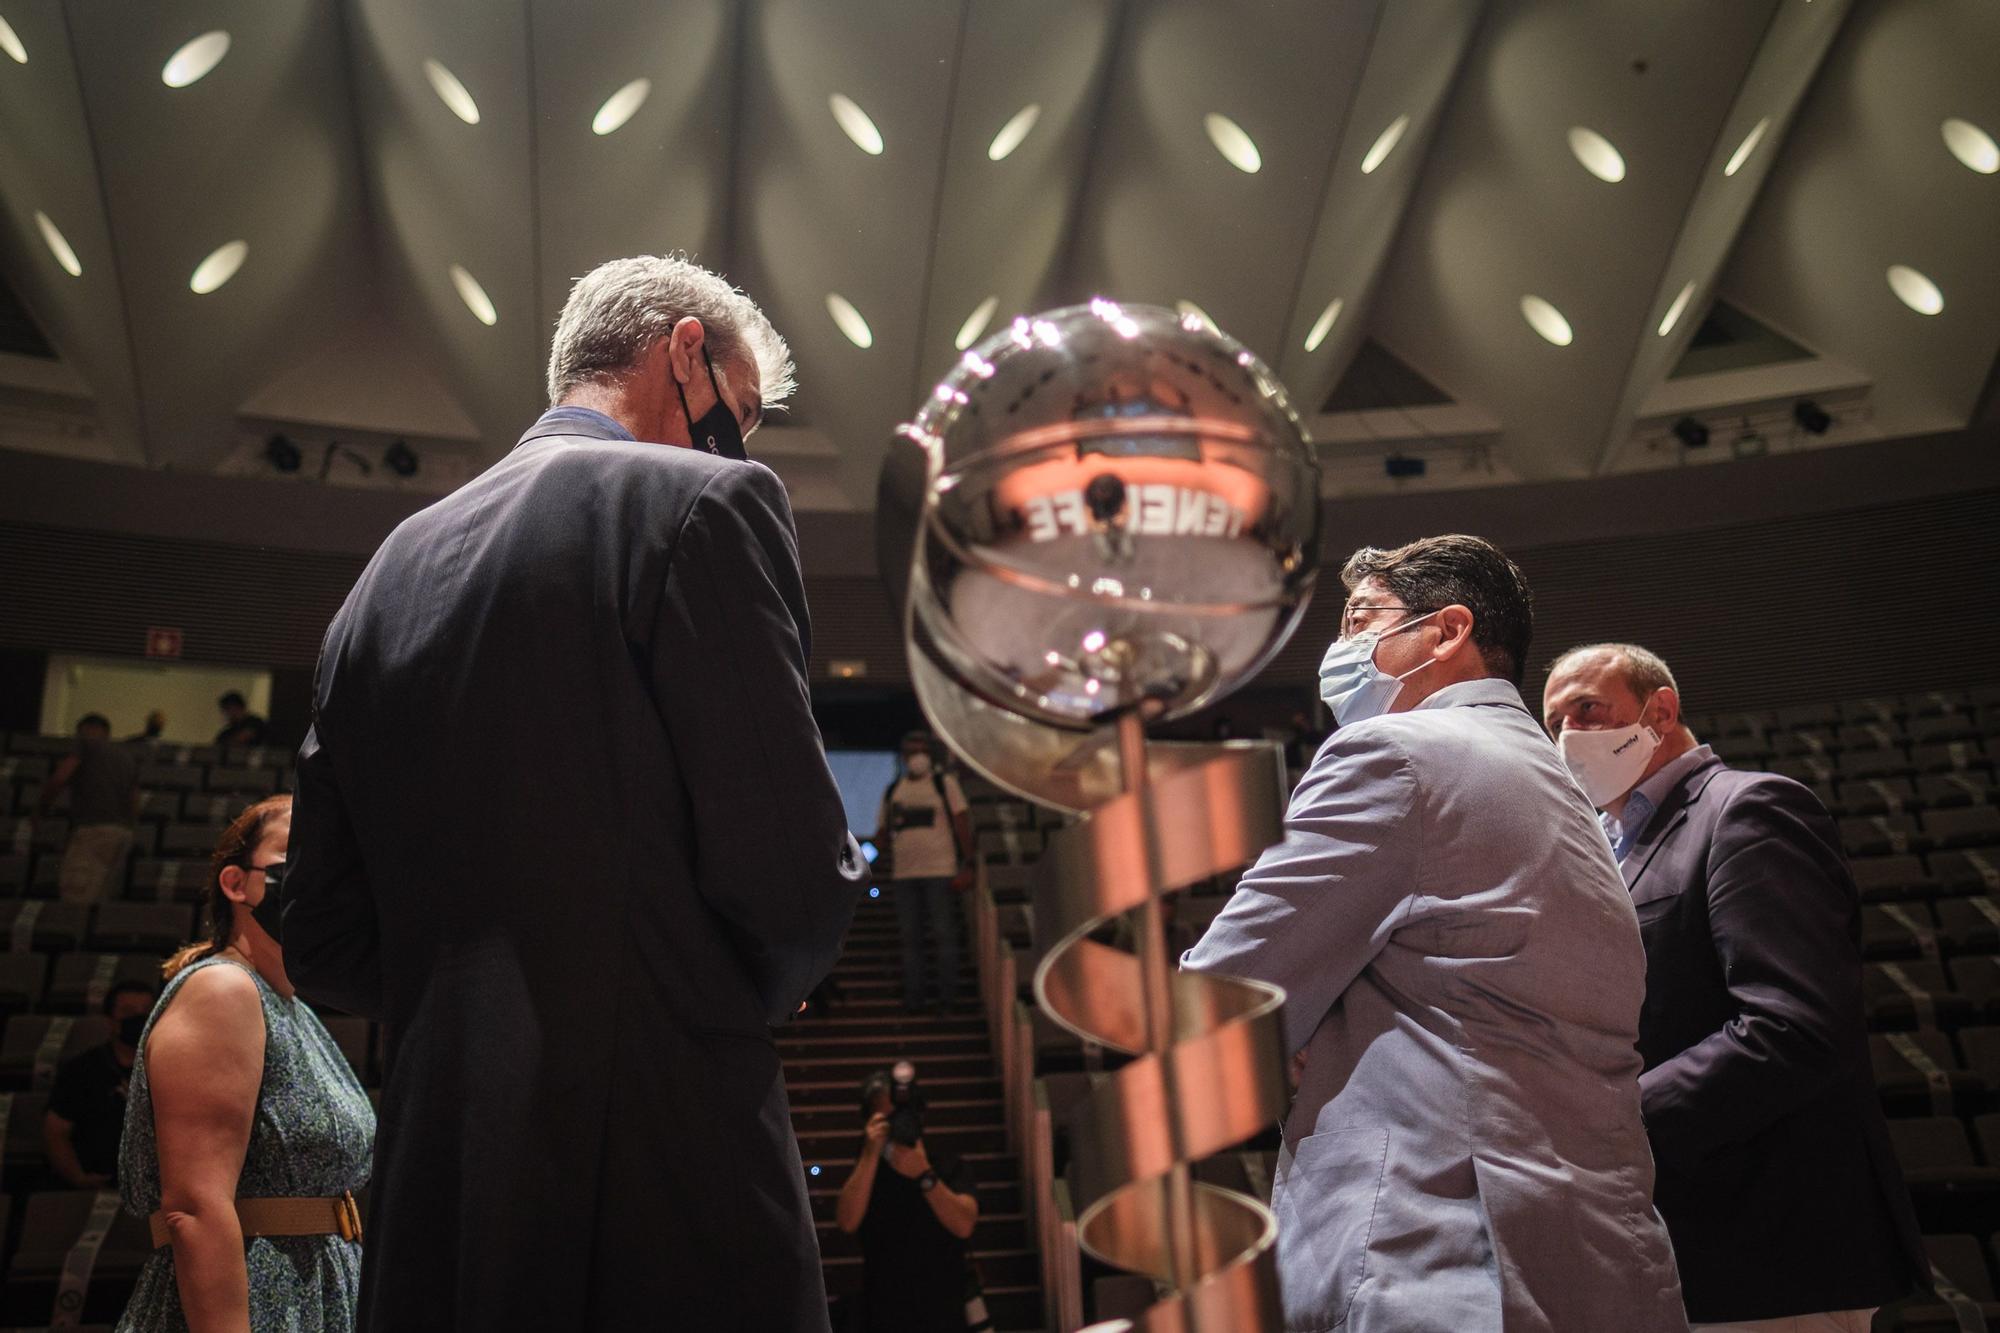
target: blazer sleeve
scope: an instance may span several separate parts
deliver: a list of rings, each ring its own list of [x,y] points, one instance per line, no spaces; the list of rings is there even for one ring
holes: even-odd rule
[[[1407,754],[1383,728],[1361,727],[1333,739],[1319,754],[1291,799],[1284,840],[1265,850],[1197,944],[1181,959],[1184,968],[1276,983],[1287,992],[1282,1021],[1287,1052],[1301,1049],[1347,988],[1388,941],[1416,882],[1416,780]]]
[[[1848,1070],[1863,1021],[1860,959],[1853,928],[1858,893],[1834,843],[1829,817],[1809,789],[1782,778],[1755,780],[1733,794],[1718,818],[1706,866],[1708,915],[1712,942],[1738,1013],[1717,1031],[1641,1076],[1642,1108],[1653,1143],[1663,1162],[1702,1155],[1745,1140],[1818,1095]]]
[[[809,627],[789,503],[775,475],[759,465],[727,467],[715,473],[688,512],[669,560],[649,648],[654,698],[668,730],[694,813],[697,888],[705,902],[726,922],[764,1001],[767,1022],[783,1022],[831,969],[867,877],[866,863],[845,824],[844,806],[827,764],[811,709],[807,681]]]
[[[283,955],[288,978],[309,1001],[354,1014],[378,1018],[382,1008],[380,942],[374,899],[353,827],[316,723],[299,751],[281,926]]]

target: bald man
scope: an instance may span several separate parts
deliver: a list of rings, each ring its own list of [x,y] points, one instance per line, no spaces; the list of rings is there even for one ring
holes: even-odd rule
[[[1656,1203],[1673,1241],[1688,1313],[1695,1329],[1867,1330],[1874,1310],[1922,1285],[1929,1269],[1871,1080],[1861,993],[1858,897],[1829,815],[1810,790],[1786,777],[1729,769],[1683,722],[1675,679],[1661,658],[1634,644],[1597,644],[1570,650],[1556,661],[1544,691],[1544,720],[1587,798],[1596,806],[1638,915],[1647,960],[1646,993],[1639,1031],[1641,1105],[1656,1164]]]

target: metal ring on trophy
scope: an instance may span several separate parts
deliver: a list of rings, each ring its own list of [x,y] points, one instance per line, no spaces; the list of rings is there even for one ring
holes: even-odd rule
[[[1098,1257],[1158,1278],[1172,1290],[1135,1322],[1151,1333],[1267,1328],[1280,1322],[1271,1213],[1255,1199],[1192,1181],[1188,1164],[1250,1138],[1279,1119],[1286,1090],[1276,988],[1242,979],[1176,974],[1165,945],[1164,896],[1247,863],[1282,831],[1283,764],[1273,744],[1147,744],[1143,727],[1203,709],[1258,672],[1295,629],[1317,576],[1318,463],[1280,384],[1254,355],[1202,320],[1104,301],[1016,321],[967,354],[890,446],[876,507],[878,556],[903,623],[915,693],[934,729],[971,767],[1014,794],[1085,818],[1053,839],[1036,888],[1035,927],[1045,951],[1034,981],[1038,1002],[1062,1026],[1137,1056],[1093,1092],[1073,1132],[1079,1242]],[[1138,924],[1135,953],[1090,938],[1125,912]]]

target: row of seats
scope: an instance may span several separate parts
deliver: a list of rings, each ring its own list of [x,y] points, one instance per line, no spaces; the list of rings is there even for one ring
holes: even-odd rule
[[[1767,710],[1706,712],[1693,710],[1685,715],[1688,723],[1701,737],[1764,733],[1773,730],[1835,726],[1845,723],[1887,722],[1905,719],[1962,715],[2000,707],[2000,687],[1987,686],[1968,689],[1921,691],[1892,696],[1870,696],[1834,701],[1791,705]]]
[[[288,748],[265,746],[193,746],[161,741],[135,741],[130,743],[145,760],[165,765],[206,767],[217,765],[264,768],[283,767],[293,762],[294,752]],[[10,758],[56,760],[73,753],[77,744],[73,736],[14,732],[0,734],[0,765]]]

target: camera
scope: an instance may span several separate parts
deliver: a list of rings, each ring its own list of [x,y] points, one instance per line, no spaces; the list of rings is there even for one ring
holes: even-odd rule
[[[900,1148],[914,1147],[922,1137],[924,1129],[923,1110],[925,1096],[917,1084],[914,1063],[902,1059],[889,1069],[875,1072],[863,1083],[862,1112],[864,1118],[886,1112],[889,1117],[889,1140]]]

